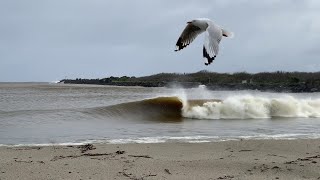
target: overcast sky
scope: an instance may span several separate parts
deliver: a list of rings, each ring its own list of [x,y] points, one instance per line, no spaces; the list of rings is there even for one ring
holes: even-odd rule
[[[203,70],[218,72],[236,72],[243,71],[250,72],[273,71],[320,71],[320,0],[314,0],[204,0],[200,1],[196,0],[137,0],[133,1],[121,0],[0,0],[0,81],[52,81],[66,78],[101,78],[109,76],[141,76],[164,72],[171,72],[188,73]],[[176,41],[189,20],[200,17],[207,17],[226,29],[235,33],[235,37],[231,39],[221,39],[219,55],[210,66],[205,66],[202,56],[202,48],[205,36],[200,35],[191,45],[179,52],[174,52]]]

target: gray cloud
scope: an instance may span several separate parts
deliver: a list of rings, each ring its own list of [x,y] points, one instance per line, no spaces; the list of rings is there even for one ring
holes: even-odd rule
[[[78,77],[97,78],[113,75],[131,75],[140,76],[163,72],[193,72],[205,69],[210,71],[225,72],[245,71],[249,72],[270,71],[282,70],[287,71],[319,71],[320,23],[320,3],[316,0],[266,0],[262,1],[244,0],[234,1],[228,0],[184,1],[180,0],[174,1],[142,1],[109,1],[95,0],[91,1],[77,0],[62,1],[36,0],[26,1],[20,0],[0,1],[0,81],[46,81],[57,80],[65,77],[74,78]],[[222,39],[220,53],[216,61],[209,67],[204,66],[201,53],[204,36],[198,37],[189,47],[178,53],[173,52],[176,41],[187,21],[199,17],[208,17],[227,29],[235,32],[235,39]]]

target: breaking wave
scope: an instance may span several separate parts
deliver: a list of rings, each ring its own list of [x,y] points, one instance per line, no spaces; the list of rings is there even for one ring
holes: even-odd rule
[[[255,119],[279,117],[300,117],[305,118],[320,117],[320,99],[299,99],[288,95],[284,95],[281,97],[274,98],[268,97],[262,97],[251,95],[235,95],[227,97],[223,100],[213,99],[197,99],[187,100],[178,96],[166,97],[160,97],[138,101],[114,105],[112,106],[97,108],[93,109],[94,113],[116,117],[117,116],[153,120],[166,121],[180,121],[184,118],[201,119]]]
[[[298,99],[291,96],[285,96],[277,98],[258,97],[251,95],[247,95],[243,96],[235,96],[229,97],[222,101],[210,101],[206,102],[201,105],[193,106],[185,105],[183,111],[183,115],[184,117],[200,119],[254,119],[261,118],[284,117],[301,117],[305,118],[320,117],[320,99]]]

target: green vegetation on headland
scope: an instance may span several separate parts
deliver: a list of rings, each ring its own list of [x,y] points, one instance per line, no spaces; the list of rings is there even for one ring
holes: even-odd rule
[[[274,72],[263,72],[254,74],[243,72],[231,73],[219,73],[204,71],[193,73],[162,73],[149,76],[139,77],[129,77],[125,76],[119,77],[111,77],[99,79],[64,79],[59,82],[70,84],[92,84],[105,85],[128,86],[160,87],[166,86],[167,87],[171,87],[177,85],[187,88],[192,87],[196,87],[200,85],[206,85],[208,89],[217,90],[258,90],[265,91],[288,92],[320,92],[320,72],[284,72],[280,71]]]

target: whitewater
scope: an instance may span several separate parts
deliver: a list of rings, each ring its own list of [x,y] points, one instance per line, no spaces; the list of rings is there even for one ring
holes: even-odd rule
[[[320,99],[312,99],[308,98],[304,99],[298,99],[292,96],[288,95],[284,95],[281,97],[275,98],[271,98],[248,95],[238,95],[229,97],[222,101],[217,102],[213,101],[204,102],[202,105],[192,106],[190,107],[187,102],[183,108],[183,115],[184,117],[200,119],[255,119],[262,118],[285,117],[292,117],[311,118],[320,117]]]
[[[0,83],[0,145],[34,145],[81,144],[93,142],[98,143],[147,143],[180,142],[200,143],[204,142],[247,139],[281,139],[320,138],[320,93],[303,93],[299,94],[250,91],[208,91],[204,85],[196,88],[184,89],[179,87],[167,88],[124,87],[89,85],[75,85],[44,83]]]

